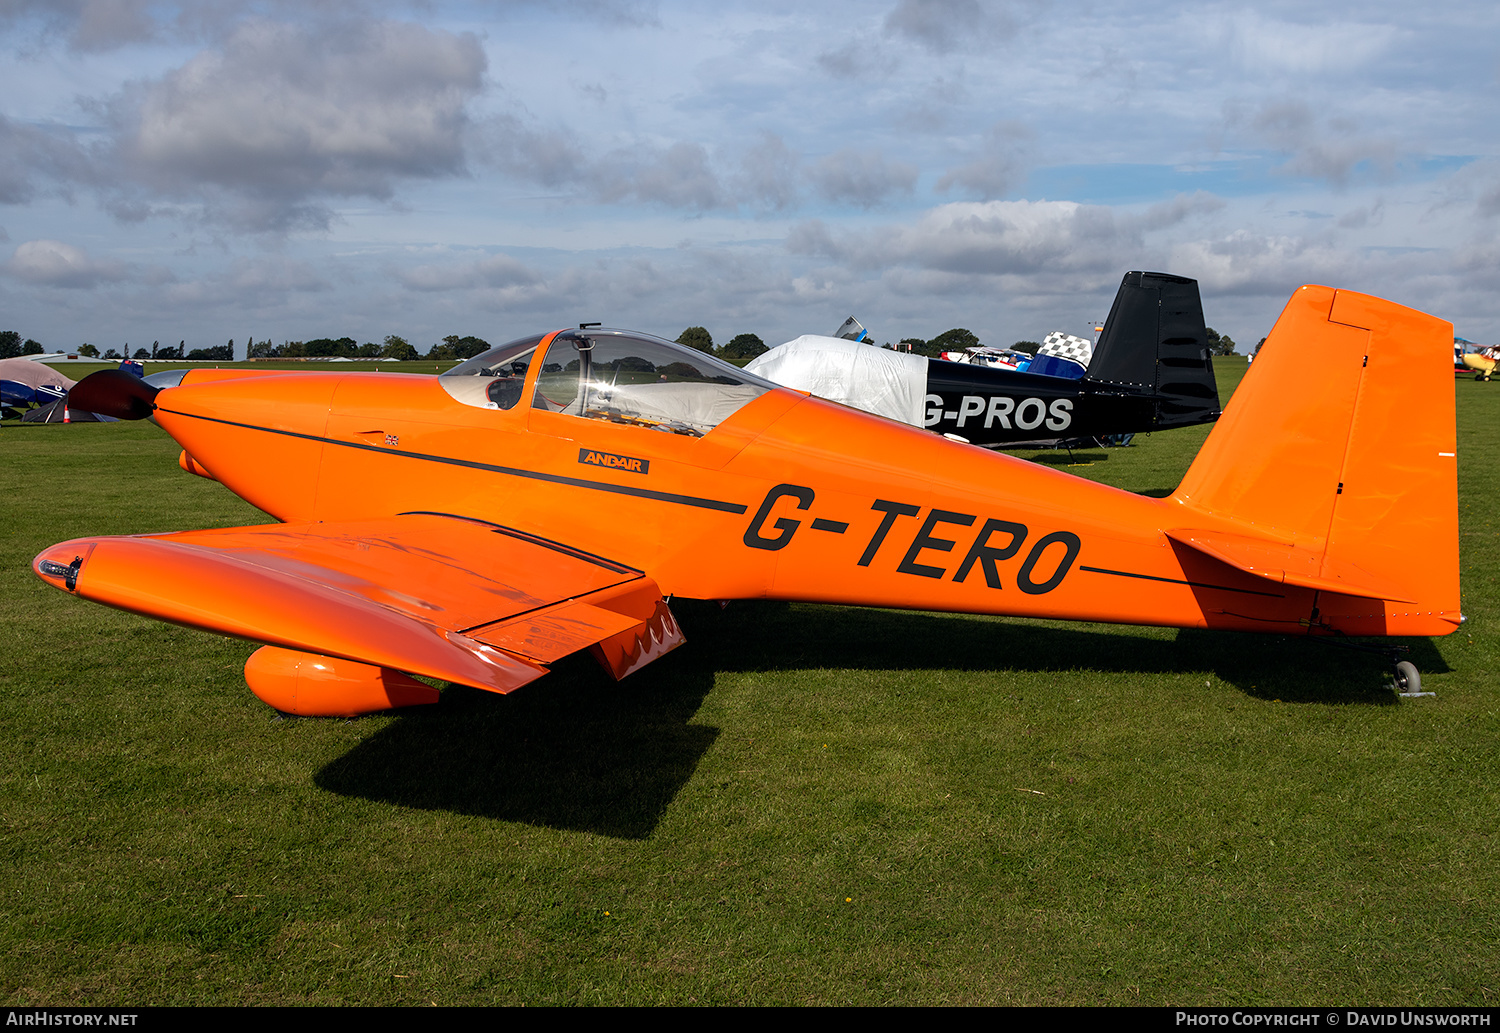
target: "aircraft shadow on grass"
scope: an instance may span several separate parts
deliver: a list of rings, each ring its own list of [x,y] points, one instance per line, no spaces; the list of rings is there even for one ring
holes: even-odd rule
[[[1165,676],[1204,672],[1256,699],[1343,704],[1390,705],[1398,700],[1381,676],[1387,664],[1379,657],[1292,639],[1184,629],[1168,640],[1097,629],[1074,629],[954,615],[744,602],[730,605],[675,603],[692,645],[616,685],[584,655],[557,664],[549,678],[505,696],[449,685],[438,706],[412,708],[318,773],[318,786],[342,795],[629,839],[647,838],[720,733],[713,727],[690,723],[721,672],[814,669],[1138,673]],[[1429,640],[1415,640],[1411,656],[1426,672],[1448,671],[1438,650]],[[1158,705],[1143,694],[1141,707]]]

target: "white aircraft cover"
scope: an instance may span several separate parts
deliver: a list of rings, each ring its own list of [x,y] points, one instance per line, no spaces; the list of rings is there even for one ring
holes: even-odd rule
[[[13,381],[33,388],[41,386],[50,386],[65,390],[73,386],[75,382],[47,366],[27,358],[0,359],[0,379]]]
[[[928,363],[928,358],[856,342],[818,335],[804,335],[758,356],[745,367],[746,371],[780,384],[914,426],[923,425]]]

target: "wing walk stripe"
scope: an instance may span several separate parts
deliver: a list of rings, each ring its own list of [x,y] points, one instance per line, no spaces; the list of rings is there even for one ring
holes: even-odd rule
[[[462,520],[487,526],[495,532],[595,564],[616,573],[626,573],[645,575],[643,571],[586,551],[480,518],[435,511],[406,511],[397,515],[404,516],[427,515]]]
[[[1140,573],[1121,571],[1080,565],[1079,570],[1116,576],[1150,580],[1237,593],[1271,597],[1272,598],[1285,598],[1285,594],[1251,590],[1199,582],[1176,579]]]
[[[492,472],[612,493],[736,514],[748,512],[746,505],[625,485],[618,485],[572,477],[453,458],[424,454],[388,447],[336,440],[322,436],[277,429],[162,408],[172,414],[211,422],[345,447]]]

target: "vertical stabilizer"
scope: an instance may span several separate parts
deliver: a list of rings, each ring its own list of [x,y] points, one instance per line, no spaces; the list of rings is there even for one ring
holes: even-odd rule
[[[1198,284],[1194,279],[1161,273],[1134,271],[1125,274],[1084,378],[1104,393],[1153,396],[1156,403],[1155,430],[1205,422],[1220,410]]]
[[[1355,594],[1321,594],[1320,614],[1367,634],[1399,634],[1405,618],[1459,620],[1455,405],[1449,357],[1453,330],[1448,322],[1368,295],[1307,285],[1293,296],[1172,500],[1183,507],[1183,526],[1209,526],[1259,541],[1290,547],[1297,566],[1325,585],[1347,583]],[[1368,598],[1370,585],[1388,586],[1383,598]]]

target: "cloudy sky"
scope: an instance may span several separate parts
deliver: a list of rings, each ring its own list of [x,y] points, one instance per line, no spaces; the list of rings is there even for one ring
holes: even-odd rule
[[[1459,1],[1419,9],[1391,1],[1107,4],[1061,0],[908,0],[697,4],[644,0],[466,3],[0,0],[6,88],[0,96],[0,325],[53,347],[167,344],[399,334],[423,349],[451,333],[495,341],[589,320],[675,337],[685,325],[704,324],[719,342],[746,331],[772,342],[832,330],[852,312],[882,341],[967,326],[992,345],[1090,328],[1130,268],[1170,271],[1200,280],[1209,324],[1249,345],[1264,335],[1295,286],[1312,281],[1379,294],[1452,320],[1459,335],[1487,343],[1500,339],[1500,4]]]

